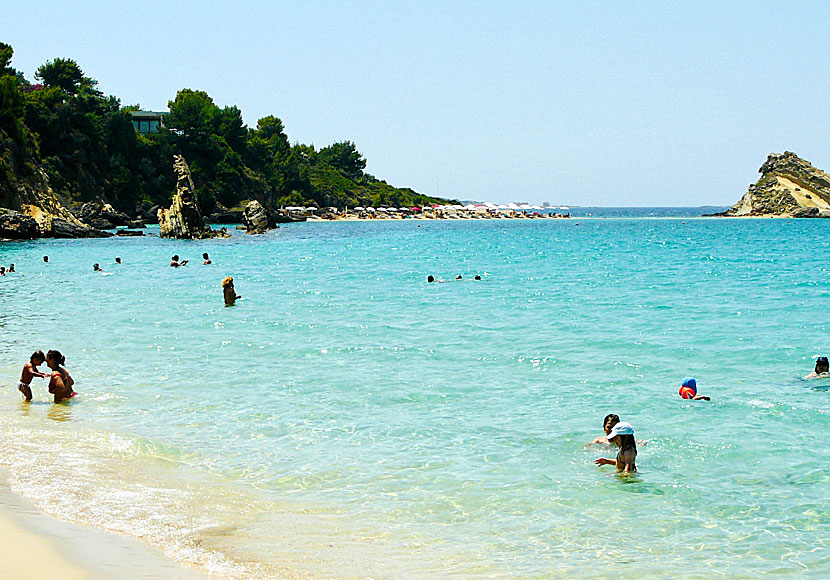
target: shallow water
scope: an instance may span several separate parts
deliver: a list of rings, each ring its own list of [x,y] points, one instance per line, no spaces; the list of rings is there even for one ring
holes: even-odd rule
[[[51,514],[141,536],[174,556],[237,577],[537,578],[682,575],[686,577],[827,576],[830,572],[830,474],[823,434],[827,429],[830,380],[804,381],[817,355],[830,352],[826,311],[830,290],[829,221],[580,218],[571,220],[326,223],[293,224],[264,236],[190,243],[148,238],[0,243],[0,263],[16,262],[18,273],[0,279],[0,428],[13,485]],[[37,378],[33,405],[22,404],[14,387],[20,368],[34,348],[62,350],[81,394],[72,404],[54,406]],[[624,479],[592,462],[612,449],[584,449],[610,411],[635,425],[639,446],[638,475]],[[682,401],[676,391],[684,376],[695,376],[712,403]],[[230,309],[223,306],[220,281],[231,274],[243,299]],[[166,267],[173,253],[192,260],[184,269]],[[199,265],[202,251],[210,251],[214,265]],[[450,281],[427,285],[428,273]],[[106,275],[91,272],[92,262],[101,262]]]

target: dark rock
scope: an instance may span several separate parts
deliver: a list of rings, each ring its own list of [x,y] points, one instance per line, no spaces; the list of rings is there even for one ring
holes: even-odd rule
[[[7,239],[33,239],[39,237],[39,230],[38,225],[35,219],[19,212],[0,208],[0,238]]]
[[[144,229],[147,227],[143,221],[139,220],[132,220],[127,224],[127,227],[134,229]]]
[[[47,232],[43,233],[44,237],[65,238],[90,238],[111,237],[112,233],[96,229],[77,225],[66,220],[55,218],[51,220],[51,229]]]
[[[791,214],[793,218],[815,218],[819,217],[819,208],[815,207],[803,207],[795,210]]]
[[[143,236],[144,232],[140,230],[119,229],[115,232],[117,236],[127,236],[127,237],[131,236],[135,237],[136,236]]]
[[[247,234],[260,234],[276,227],[276,221],[258,201],[254,200],[247,203],[243,211],[243,223],[246,227]]]
[[[82,221],[86,224],[93,228],[104,230],[109,229],[114,229],[114,226],[110,222],[105,219],[96,218],[88,219]]]

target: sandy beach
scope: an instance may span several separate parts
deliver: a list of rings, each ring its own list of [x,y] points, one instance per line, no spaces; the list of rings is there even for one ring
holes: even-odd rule
[[[8,473],[4,468],[0,473],[0,536],[4,539],[0,544],[0,580],[51,580],[58,578],[65,580],[106,580],[110,579],[129,580],[221,580],[219,576],[200,572],[167,559],[161,552],[134,539],[90,527],[57,520],[41,512],[24,498],[11,491],[8,481]]]

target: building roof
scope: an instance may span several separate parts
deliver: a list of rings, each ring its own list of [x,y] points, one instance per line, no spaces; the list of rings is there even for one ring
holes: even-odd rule
[[[142,118],[151,119],[158,119],[169,114],[166,112],[142,111],[129,111],[133,119],[144,119]]]

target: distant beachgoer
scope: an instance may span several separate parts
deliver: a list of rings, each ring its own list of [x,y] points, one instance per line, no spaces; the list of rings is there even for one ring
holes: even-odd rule
[[[5,276],[6,274],[6,270],[4,266],[0,266],[0,276]]]
[[[116,256],[115,259],[115,263],[120,265],[121,263],[122,265],[122,260],[120,256]]]
[[[827,356],[821,356],[817,358],[814,371],[808,375],[803,378],[807,379],[816,378],[821,378],[830,376],[830,363]]]
[[[227,277],[222,281],[222,285],[224,296],[225,306],[233,306],[237,299],[241,298],[241,296],[235,293],[234,282],[232,277]]]
[[[480,281],[481,280],[481,276],[479,275],[475,275],[474,280]]]
[[[97,272],[101,272],[103,271],[100,267],[99,263],[95,263],[93,266],[93,271]]]
[[[696,379],[689,377],[683,380],[678,394],[684,399],[701,400],[709,401],[710,397],[702,395],[698,395],[697,392]]]
[[[627,474],[636,472],[636,462],[637,450],[633,427],[628,422],[618,422],[613,427],[607,437],[609,442],[615,444],[620,448],[615,459],[601,457],[595,460],[596,465],[615,465],[617,470]]]
[[[43,256],[43,262],[48,264],[49,260],[48,256]]]
[[[619,416],[615,414],[607,414],[603,420],[603,429],[605,433],[605,436],[600,436],[584,446],[588,447],[593,444],[609,444],[608,436],[616,424],[620,422]]]
[[[428,283],[432,283],[435,282],[435,279],[433,275],[428,275],[427,281]]]
[[[202,264],[205,265],[209,265],[213,263],[209,257],[208,253],[203,253],[202,256],[204,260]]]
[[[57,403],[70,398],[77,394],[73,391],[74,381],[66,369],[61,366],[65,364],[65,358],[58,350],[49,350],[46,354],[46,360],[47,366],[52,370],[50,382],[48,388],[49,392],[54,395],[54,402]]]
[[[30,357],[29,361],[24,365],[18,385],[18,389],[24,396],[27,402],[32,400],[31,382],[34,377],[47,378],[49,374],[41,372],[36,367],[46,362],[46,357],[41,350],[36,350]]]
[[[462,280],[462,276],[460,274],[456,276],[456,280]]]
[[[15,265],[13,262],[9,267],[7,271],[9,273],[15,273]]]
[[[188,260],[184,260],[178,261],[180,260],[178,255],[174,255],[171,260],[170,266],[172,267],[176,267],[185,266],[188,262]]]

